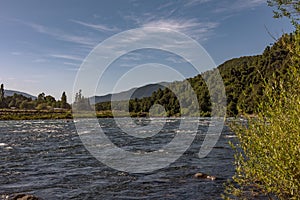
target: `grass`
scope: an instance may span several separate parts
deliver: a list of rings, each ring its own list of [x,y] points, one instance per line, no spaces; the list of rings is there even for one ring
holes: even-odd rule
[[[0,112],[0,120],[28,120],[47,119],[71,119],[72,117],[71,111],[59,111],[39,110],[24,110],[14,109],[16,110],[8,109],[1,109]]]

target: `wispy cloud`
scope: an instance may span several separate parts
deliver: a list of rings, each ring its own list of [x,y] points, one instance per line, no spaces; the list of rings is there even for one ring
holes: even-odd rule
[[[106,25],[101,24],[97,24],[87,23],[82,21],[76,20],[69,20],[77,24],[79,24],[86,27],[99,31],[106,32],[114,32],[119,31],[121,30],[115,27],[110,27]]]
[[[69,67],[64,70],[75,72],[79,71],[79,68],[77,67]]]
[[[207,3],[212,1],[214,0],[186,0],[188,1],[184,1],[184,7],[197,6],[201,4]]]
[[[140,61],[143,55],[144,54],[142,54],[138,52],[131,52],[127,54],[121,58],[123,61]]]
[[[164,20],[151,21],[147,23],[142,25],[144,27],[150,27],[157,28],[168,29],[184,33],[198,40],[204,41],[208,39],[209,35],[211,34],[214,29],[218,27],[219,23],[215,22],[200,22],[196,19],[168,19],[166,20],[162,19]]]
[[[23,81],[26,83],[34,83],[35,84],[41,82],[39,80],[31,79],[27,79]]]
[[[17,56],[22,55],[22,53],[20,52],[11,52],[11,54]]]
[[[61,30],[55,28],[51,28],[43,25],[31,22],[27,22],[20,20],[13,20],[32,28],[35,31],[39,33],[45,34],[51,36],[55,39],[67,42],[83,45],[83,46],[91,48],[95,46],[98,42],[98,41],[89,37],[69,34]]]
[[[246,0],[248,1],[242,0],[237,0],[233,1],[229,0],[231,1],[222,1],[222,2],[215,10],[215,12],[219,13],[222,12],[239,12],[243,10],[250,9],[254,8],[263,4],[267,4],[266,0]]]
[[[155,11],[145,12],[137,16],[135,13],[130,13],[126,15],[123,15],[123,19],[129,24],[133,24],[137,27],[147,27],[164,29],[168,29],[184,33],[193,38],[200,41],[204,41],[211,37],[214,33],[214,29],[216,29],[219,25],[219,23],[214,21],[208,20],[202,21],[201,17],[197,18],[189,18],[186,16],[182,16],[182,11],[185,11],[187,6],[198,5],[203,4],[210,1],[216,1],[214,0],[192,0],[188,1],[169,1],[161,4]]]
[[[263,4],[267,4],[266,0],[250,0],[246,1],[242,0],[238,0],[235,5],[236,9],[241,9],[239,10],[244,9],[253,8]]]
[[[63,65],[67,66],[63,69],[65,70],[75,72],[79,70],[80,66],[80,64],[79,63],[67,62],[63,62]]]
[[[162,4],[156,9],[158,10],[162,10],[167,8],[167,9],[174,6],[176,3],[176,1],[169,1],[169,2]]]
[[[118,66],[123,67],[127,68],[127,67],[131,68],[135,66],[133,63],[122,63]]]
[[[34,59],[33,62],[36,63],[43,63],[48,61],[48,60],[41,58],[36,58],[38,59]]]
[[[50,57],[61,59],[71,60],[75,61],[79,61],[82,62],[84,58],[74,55],[58,54],[51,54]]]
[[[77,67],[81,64],[69,62],[63,62],[64,65],[73,66],[77,66]]]
[[[164,60],[171,62],[171,63],[180,64],[185,63],[187,62],[183,59],[172,56],[173,57],[169,56],[171,57],[168,57]]]

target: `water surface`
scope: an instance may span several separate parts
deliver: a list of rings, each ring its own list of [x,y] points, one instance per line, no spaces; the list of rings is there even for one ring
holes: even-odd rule
[[[29,193],[34,194],[45,199],[169,199],[219,199],[224,189],[222,184],[234,174],[233,161],[233,153],[228,143],[233,134],[225,126],[217,144],[209,155],[201,160],[197,156],[209,122],[203,120],[193,143],[186,153],[168,167],[145,174],[131,174],[111,169],[96,159],[86,150],[77,134],[74,123],[63,120],[47,120],[43,121],[0,121],[0,196],[4,194]],[[138,153],[156,150],[162,147],[170,141],[178,128],[178,120],[168,120],[161,133],[149,140],[136,139],[123,133],[116,125],[112,119],[100,119],[99,122],[111,140],[120,147],[128,151],[134,151]],[[216,181],[199,180],[193,177],[196,172],[202,172],[219,177]]]

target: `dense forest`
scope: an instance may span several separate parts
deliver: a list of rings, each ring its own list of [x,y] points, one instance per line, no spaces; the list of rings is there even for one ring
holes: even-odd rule
[[[290,51],[287,47],[293,48],[295,41],[295,37],[293,33],[284,35],[280,38],[271,46],[266,47],[262,55],[248,56],[232,59],[222,64],[217,68],[223,80],[225,87],[227,99],[227,114],[230,116],[235,116],[239,114],[252,114],[256,113],[258,104],[263,98],[265,82],[272,80],[285,79],[291,59]],[[186,84],[183,82],[174,82],[163,89],[159,89],[150,96],[140,99],[133,99],[129,101],[129,112],[142,115],[149,112],[149,109],[155,104],[159,104],[163,106],[167,112],[167,116],[178,116],[187,115],[192,116],[195,111],[193,103],[186,91]],[[201,116],[210,116],[212,105],[209,92],[206,83],[203,78],[211,73],[215,70],[205,72],[187,80],[191,85],[197,95],[199,106],[199,111]],[[112,109],[111,102],[103,102],[95,105],[96,111],[104,111]],[[114,102],[113,110],[126,110],[126,105],[128,111],[128,104],[124,101]],[[184,109],[180,109],[179,101],[174,92],[175,90],[177,94],[183,95],[184,103],[189,106]],[[214,85],[213,78],[209,83]]]

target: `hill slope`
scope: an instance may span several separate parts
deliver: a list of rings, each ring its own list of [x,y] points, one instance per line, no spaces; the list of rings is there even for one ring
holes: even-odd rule
[[[5,97],[9,96],[13,96],[15,93],[18,94],[22,95],[28,98],[36,99],[37,97],[34,96],[30,94],[24,92],[12,90],[4,90]]]
[[[155,84],[150,84],[137,88],[133,88],[129,90],[122,92],[113,94],[114,95],[114,100],[119,101],[125,100],[128,99],[136,99],[134,98],[140,99],[142,98],[151,96],[153,92],[158,90],[159,88],[162,89],[169,83],[166,82],[163,82]],[[90,97],[89,99],[91,104],[95,104],[98,103],[111,101],[112,95],[112,94],[108,94],[103,96],[98,96]]]

